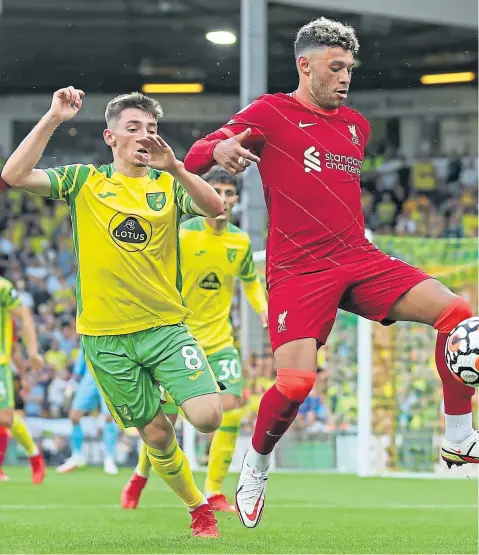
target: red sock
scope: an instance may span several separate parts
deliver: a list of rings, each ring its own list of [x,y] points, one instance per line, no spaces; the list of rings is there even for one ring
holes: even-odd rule
[[[0,427],[0,466],[1,468],[3,464],[5,459],[8,446],[9,437],[8,434],[8,429],[4,427]]]
[[[276,444],[287,430],[294,420],[298,412],[301,403],[294,403],[278,391],[275,384],[263,395],[258,411],[258,415],[252,440],[252,445],[256,452],[263,454],[267,454],[271,453]]]
[[[445,413],[451,415],[458,415],[467,414],[472,412],[472,398],[475,392],[475,389],[460,382],[452,373],[447,366],[445,358],[445,352],[446,342],[449,334],[439,332],[437,336],[435,353],[436,365],[442,381],[443,393],[444,397]]]
[[[436,364],[440,376],[442,381],[445,409],[445,413],[449,415],[460,415],[467,414],[472,412],[472,398],[475,392],[475,389],[464,384],[456,378],[448,368],[445,358],[445,351],[447,339],[450,332],[462,321],[472,316],[472,310],[468,303],[461,297],[456,297],[446,308],[434,324],[434,328],[438,331],[435,354]]]
[[[271,453],[274,447],[290,426],[294,420],[302,403],[306,398],[313,387],[316,379],[316,372],[302,370],[278,369],[276,383],[264,394],[259,407],[258,415],[252,440],[252,445],[256,452],[264,455]]]

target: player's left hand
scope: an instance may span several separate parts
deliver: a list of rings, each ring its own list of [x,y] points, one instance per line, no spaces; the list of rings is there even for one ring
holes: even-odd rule
[[[136,140],[136,142],[147,151],[147,153],[137,152],[134,153],[135,158],[154,169],[163,170],[167,171],[176,167],[178,161],[171,147],[158,135],[151,135]]]
[[[35,353],[29,356],[29,365],[32,370],[37,371],[41,370],[44,366],[44,360],[42,356],[38,353]]]
[[[267,328],[268,326],[268,315],[267,311],[262,311],[264,312],[261,312],[259,316],[260,316],[261,323],[263,328]]]

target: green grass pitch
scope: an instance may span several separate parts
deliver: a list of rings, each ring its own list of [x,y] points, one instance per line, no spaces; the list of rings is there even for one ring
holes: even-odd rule
[[[258,528],[251,530],[244,528],[234,514],[219,514],[219,520],[222,538],[217,540],[193,539],[190,534],[188,513],[157,476],[152,476],[137,510],[122,510],[119,506],[120,491],[131,473],[123,469],[118,476],[107,476],[97,467],[59,476],[51,468],[43,485],[32,486],[28,467],[6,468],[12,481],[0,484],[0,553],[313,553],[370,553],[374,554],[391,553],[466,554],[478,552],[478,483],[476,479],[456,480],[378,478],[361,479],[354,476],[329,474],[272,474],[269,480],[264,517]],[[232,497],[237,476],[232,474],[227,480],[225,491]],[[203,484],[204,475],[198,473],[198,483]]]

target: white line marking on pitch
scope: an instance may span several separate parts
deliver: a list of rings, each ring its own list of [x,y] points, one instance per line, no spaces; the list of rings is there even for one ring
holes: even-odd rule
[[[356,510],[440,510],[477,509],[478,505],[472,504],[401,504],[379,505],[341,505],[325,504],[303,503],[292,503],[276,504],[272,503],[266,505],[268,509],[333,509]],[[59,510],[68,509],[68,510],[92,508],[111,509],[115,509],[122,510],[119,504],[92,504],[45,504],[37,505],[33,504],[29,505],[25,504],[4,504],[0,505],[0,511],[17,510]],[[181,504],[148,504],[140,505],[140,511],[146,509],[179,509],[184,510]]]

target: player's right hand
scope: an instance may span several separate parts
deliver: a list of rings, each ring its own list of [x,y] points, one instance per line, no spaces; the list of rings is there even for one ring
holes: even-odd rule
[[[220,141],[215,147],[213,152],[213,156],[217,163],[233,175],[243,172],[253,161],[257,163],[260,161],[259,157],[255,155],[241,145],[251,134],[251,129],[247,128],[246,130],[228,139]]]
[[[78,113],[82,106],[82,99],[85,94],[83,90],[77,89],[71,86],[57,90],[53,95],[52,101],[49,114],[62,122],[72,119]]]

